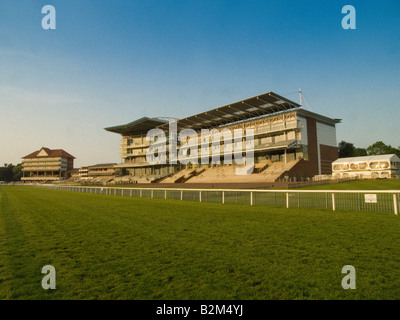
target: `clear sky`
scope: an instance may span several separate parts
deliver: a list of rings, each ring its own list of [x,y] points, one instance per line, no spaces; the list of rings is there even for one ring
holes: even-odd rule
[[[0,163],[20,163],[22,157],[42,147],[62,148],[76,157],[75,167],[105,162],[120,162],[120,136],[106,131],[102,128],[127,123],[141,117],[183,117],[266,92],[273,91],[295,101],[299,101],[297,90],[301,88],[304,94],[305,109],[343,120],[337,127],[337,141],[344,140],[354,143],[358,147],[366,147],[379,139],[395,147],[400,146],[399,121],[400,109],[400,1],[282,0],[162,0],[83,0],[0,0]],[[56,8],[56,30],[42,30],[42,6],[50,4]],[[353,5],[356,10],[356,30],[344,30],[340,24],[344,15],[341,11],[344,5]]]

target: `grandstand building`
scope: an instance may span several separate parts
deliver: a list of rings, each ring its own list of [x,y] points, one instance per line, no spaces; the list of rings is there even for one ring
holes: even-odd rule
[[[73,168],[73,164],[75,157],[71,155],[67,152],[61,149],[54,150],[44,147],[22,158],[22,169],[23,175],[21,180],[25,182],[53,182],[68,179]]]
[[[389,178],[400,178],[400,160],[398,156],[394,154],[388,154],[386,155],[378,155],[355,157],[340,158],[332,163],[333,178],[341,179],[352,178],[366,179]]]
[[[99,164],[88,166],[87,177],[91,180],[95,182],[107,182],[112,181],[115,177],[119,175],[119,168],[115,166],[118,165],[115,163],[102,163],[104,164]]]
[[[246,182],[271,182],[281,179],[289,179],[293,181],[302,181],[310,179],[315,175],[332,174],[332,162],[338,158],[338,152],[336,140],[336,124],[340,123],[341,119],[334,119],[302,109],[300,105],[273,92],[269,92],[260,95],[181,119],[175,121],[178,132],[184,129],[191,129],[195,130],[200,141],[202,129],[230,129],[254,130],[254,169],[250,175],[238,176],[234,173],[235,164],[229,165],[225,164],[223,160],[213,164],[210,158],[209,164],[202,164],[199,142],[198,164],[189,163],[185,166],[181,163],[151,164],[146,161],[146,153],[151,144],[146,138],[148,132],[152,129],[160,129],[164,131],[169,144],[169,136],[170,120],[163,118],[150,118],[144,117],[126,124],[105,128],[107,131],[121,134],[121,153],[122,163],[116,166],[121,169],[121,174],[130,176],[132,181],[139,183],[146,182],[173,183]],[[224,149],[222,139],[220,151],[222,160]],[[243,147],[246,142],[243,136]],[[178,141],[177,149],[181,147]],[[167,145],[167,158],[169,158]]]
[[[84,167],[80,167],[78,170],[80,171],[78,171],[79,173],[79,177],[80,179],[87,178],[88,176],[88,166],[82,166]]]

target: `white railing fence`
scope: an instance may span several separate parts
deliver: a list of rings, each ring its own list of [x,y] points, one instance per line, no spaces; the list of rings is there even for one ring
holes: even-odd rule
[[[190,200],[194,201],[205,202],[230,203],[256,205],[305,208],[336,210],[367,211],[375,212],[392,213],[398,215],[400,204],[400,190],[291,190],[270,190],[248,189],[188,189],[166,188],[134,188],[100,187],[66,186],[54,185],[37,185],[37,186],[59,190],[118,196],[147,198],[164,199]]]

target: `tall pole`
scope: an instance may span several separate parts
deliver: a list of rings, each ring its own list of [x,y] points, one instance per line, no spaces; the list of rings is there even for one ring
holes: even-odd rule
[[[303,101],[302,96],[302,91],[300,87],[299,89],[299,93],[300,101],[300,105],[302,108],[302,99]]]

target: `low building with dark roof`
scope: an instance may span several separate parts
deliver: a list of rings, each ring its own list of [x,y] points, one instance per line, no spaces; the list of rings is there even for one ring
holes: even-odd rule
[[[90,177],[94,178],[105,177],[109,177],[111,178],[117,174],[118,172],[115,167],[118,164],[114,163],[101,163],[103,164],[99,164],[88,166],[88,171],[87,176]]]

